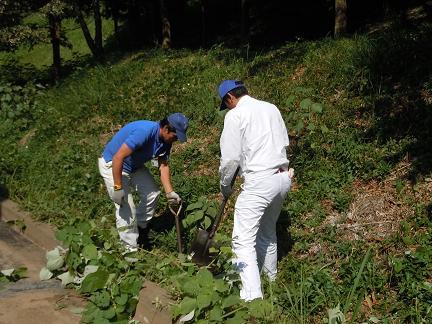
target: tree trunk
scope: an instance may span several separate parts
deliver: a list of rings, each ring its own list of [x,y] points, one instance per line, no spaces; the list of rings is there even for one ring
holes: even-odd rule
[[[207,38],[206,24],[207,8],[207,0],[201,0],[201,42],[202,46],[204,47],[206,46]]]
[[[240,34],[241,39],[241,43],[246,44],[244,43],[248,43],[248,18],[249,12],[247,0],[241,0],[241,36]]]
[[[83,15],[76,2],[73,3],[73,8],[76,18],[77,19],[79,23],[88,46],[90,50],[95,58],[99,58],[101,55],[101,51],[100,53],[91,35]]]
[[[346,0],[335,0],[335,20],[334,33],[334,37],[337,38],[342,36],[346,34],[347,28],[347,4]]]
[[[57,16],[48,13],[49,26],[52,48],[53,57],[52,72],[52,79],[56,82],[60,79],[61,69],[60,41],[61,19]]]
[[[162,47],[163,49],[167,49],[171,47],[171,27],[170,22],[167,16],[167,12],[164,0],[160,0],[160,12],[162,28]]]
[[[102,21],[100,11],[100,4],[99,0],[94,0],[93,3],[93,8],[95,24],[95,39],[94,37],[95,46],[100,56],[103,52],[102,29]]]

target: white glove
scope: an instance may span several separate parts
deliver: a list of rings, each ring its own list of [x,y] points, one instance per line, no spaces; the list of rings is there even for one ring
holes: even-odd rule
[[[166,196],[169,205],[179,205],[181,202],[182,201],[180,197],[175,191],[172,191],[168,193],[167,192]]]
[[[229,185],[224,185],[220,184],[220,190],[224,198],[227,199],[229,198],[233,191],[233,188]]]
[[[123,197],[124,199],[125,194],[123,189],[118,189],[120,190],[114,190],[111,197],[112,201],[119,205],[122,205]]]

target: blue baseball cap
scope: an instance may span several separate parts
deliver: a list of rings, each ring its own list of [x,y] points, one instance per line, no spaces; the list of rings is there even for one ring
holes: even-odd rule
[[[245,87],[243,81],[237,80],[224,80],[219,86],[218,92],[219,96],[222,101],[220,106],[220,110],[223,110],[227,108],[223,99],[228,92],[236,88],[241,87]]]
[[[187,140],[186,133],[188,126],[188,119],[184,114],[180,113],[173,113],[167,117],[167,119],[170,125],[174,128],[175,128],[177,137],[178,138],[180,142],[186,142]]]

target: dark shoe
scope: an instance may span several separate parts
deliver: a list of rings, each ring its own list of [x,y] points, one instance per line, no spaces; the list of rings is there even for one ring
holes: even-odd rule
[[[138,227],[139,235],[137,242],[138,246],[143,249],[147,250],[151,250],[152,247],[148,236],[149,232],[149,227],[143,228]]]

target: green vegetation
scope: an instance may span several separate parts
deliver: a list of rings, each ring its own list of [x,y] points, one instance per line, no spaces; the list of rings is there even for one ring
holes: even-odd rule
[[[49,88],[29,82],[25,85],[3,84],[0,89],[0,179],[12,198],[32,212],[37,218],[56,224],[60,229],[58,236],[69,251],[57,251],[43,275],[60,275],[65,284],[74,285],[89,297],[90,303],[83,316],[83,322],[127,321],[134,310],[143,278],[156,281],[170,288],[179,303],[173,310],[173,316],[190,318],[199,323],[285,322],[290,323],[352,322],[385,323],[399,322],[418,323],[432,321],[431,173],[432,67],[430,63],[431,25],[419,24],[402,30],[395,26],[376,34],[348,39],[293,42],[270,50],[257,52],[229,49],[217,46],[209,50],[139,51],[127,56],[111,55],[104,64],[76,70],[57,86]],[[177,255],[174,228],[167,233],[154,233],[154,250],[122,255],[113,226],[113,207],[107,196],[95,163],[106,141],[124,123],[138,119],[158,120],[170,113],[179,111],[191,118],[188,144],[176,144],[171,159],[174,187],[189,204],[184,221],[186,242],[191,240],[195,224],[201,222],[207,227],[217,208],[219,136],[224,119],[217,109],[216,88],[221,79],[239,78],[244,80],[253,96],[277,104],[290,130],[290,160],[296,171],[296,182],[284,206],[278,226],[280,260],[277,283],[265,283],[266,300],[245,304],[238,300],[238,279],[230,267],[229,238],[232,218],[227,216],[219,233],[220,249],[213,251],[218,255],[209,269],[196,267],[185,255]],[[362,196],[392,201],[381,215],[374,208],[373,199],[361,200]],[[165,201],[161,199],[157,213],[163,219]],[[388,218],[394,205],[401,211]]]

